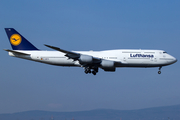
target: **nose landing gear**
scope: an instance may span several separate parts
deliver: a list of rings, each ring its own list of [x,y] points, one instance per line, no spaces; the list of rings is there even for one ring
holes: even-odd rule
[[[161,70],[162,66],[160,66],[159,69],[158,74],[161,74]]]

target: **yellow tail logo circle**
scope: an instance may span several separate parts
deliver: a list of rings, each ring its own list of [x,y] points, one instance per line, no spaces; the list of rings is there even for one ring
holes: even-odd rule
[[[10,41],[12,45],[16,46],[20,44],[22,40],[21,36],[18,34],[14,34],[10,37]]]

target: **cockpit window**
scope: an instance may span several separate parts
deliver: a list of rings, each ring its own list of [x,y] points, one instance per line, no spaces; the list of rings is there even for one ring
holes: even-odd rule
[[[166,54],[164,53],[168,53],[164,51],[163,53]]]

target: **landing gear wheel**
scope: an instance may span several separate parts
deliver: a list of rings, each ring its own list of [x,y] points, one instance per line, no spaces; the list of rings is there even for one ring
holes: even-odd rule
[[[96,71],[92,71],[92,74],[95,75],[96,75]]]
[[[86,70],[84,71],[86,74],[91,73],[94,75],[96,75],[98,72],[98,67],[95,66],[91,67],[93,66],[89,66],[84,68]]]
[[[161,74],[161,70],[162,66],[160,66],[159,69],[158,74]]]
[[[91,70],[89,70],[88,73],[91,73]]]
[[[88,68],[86,68],[84,72],[87,73],[85,74],[91,73],[91,70]]]
[[[88,74],[88,71],[87,70],[83,71],[87,74]]]

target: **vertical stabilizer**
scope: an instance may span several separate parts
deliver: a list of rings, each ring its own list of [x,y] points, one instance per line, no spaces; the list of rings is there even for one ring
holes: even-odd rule
[[[11,45],[13,50],[39,50],[25,38],[20,34],[13,28],[5,28],[5,30],[9,39]]]

